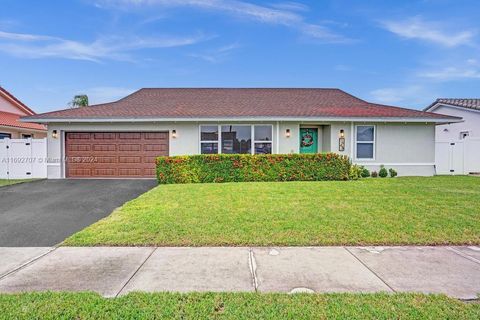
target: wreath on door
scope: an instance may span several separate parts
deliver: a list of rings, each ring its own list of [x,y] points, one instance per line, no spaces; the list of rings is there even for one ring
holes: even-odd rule
[[[308,147],[314,144],[314,140],[312,135],[307,131],[302,137],[301,143],[303,147]]]

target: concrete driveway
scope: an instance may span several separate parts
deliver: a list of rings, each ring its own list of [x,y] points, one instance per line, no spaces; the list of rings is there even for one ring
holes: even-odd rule
[[[70,235],[107,216],[116,208],[147,191],[157,185],[156,180],[43,180],[19,184],[0,188],[0,247],[31,247],[54,246]]]

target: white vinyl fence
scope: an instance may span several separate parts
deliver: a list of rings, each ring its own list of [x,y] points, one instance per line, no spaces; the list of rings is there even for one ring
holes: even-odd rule
[[[457,141],[437,141],[436,144],[435,156],[436,162],[436,174],[459,174],[480,173],[480,138],[466,137],[465,139]]]
[[[0,179],[18,179],[41,178],[47,178],[47,143],[46,138],[42,139],[7,139],[0,139]]]

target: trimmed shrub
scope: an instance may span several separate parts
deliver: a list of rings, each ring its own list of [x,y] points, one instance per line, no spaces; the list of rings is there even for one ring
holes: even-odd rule
[[[371,173],[371,177],[374,178],[376,178],[378,175],[377,171],[372,171]]]
[[[357,180],[363,176],[361,176],[363,168],[364,167],[354,164],[352,164],[350,168],[349,179],[352,180]]]
[[[390,174],[390,178],[391,176],[392,178],[397,176],[398,172],[397,174],[397,171],[392,168],[391,168],[388,170]]]
[[[362,167],[361,176],[363,178],[365,178],[370,177],[370,173],[368,169],[364,167]]]
[[[386,168],[382,165],[381,164],[380,169],[378,175],[383,178],[387,177],[388,176],[388,172]]]
[[[238,154],[232,155],[221,154],[163,157],[157,157],[156,162],[157,181],[161,184],[184,183],[205,183],[263,181],[308,181],[331,180],[348,180],[351,166],[349,157],[332,153],[322,153],[320,154],[293,154],[255,155]]]

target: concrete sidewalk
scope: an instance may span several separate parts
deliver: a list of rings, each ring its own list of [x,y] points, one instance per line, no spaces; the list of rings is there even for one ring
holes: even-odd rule
[[[135,291],[243,291],[276,292],[411,292],[442,293],[461,299],[475,299],[480,292],[480,246],[465,247],[289,247],[283,248],[210,247],[190,248],[117,247],[0,248],[0,292],[43,291],[47,290],[78,291],[95,291],[105,296],[112,297]]]

